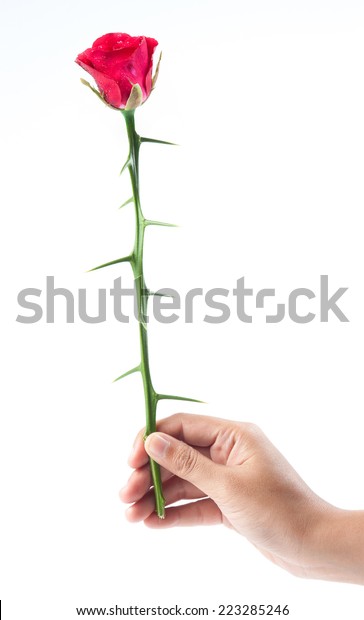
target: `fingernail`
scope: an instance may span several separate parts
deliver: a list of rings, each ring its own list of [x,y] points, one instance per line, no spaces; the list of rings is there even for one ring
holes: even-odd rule
[[[169,441],[159,434],[153,434],[147,438],[145,446],[147,451],[150,456],[157,458],[162,458],[165,454],[167,450],[170,445]]]

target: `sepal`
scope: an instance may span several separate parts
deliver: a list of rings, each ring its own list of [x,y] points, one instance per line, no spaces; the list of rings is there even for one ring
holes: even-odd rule
[[[159,75],[160,65],[162,57],[162,51],[159,56],[158,63],[157,63],[154,75],[152,79],[152,90],[155,88],[157,80]]]
[[[128,99],[125,107],[125,111],[135,110],[138,107],[143,103],[143,93],[141,88],[139,84],[137,83],[133,85],[133,86]]]
[[[104,99],[103,95],[86,80],[82,78],[80,78],[81,83],[92,91],[106,106],[114,110],[115,110],[119,109],[112,106]]]

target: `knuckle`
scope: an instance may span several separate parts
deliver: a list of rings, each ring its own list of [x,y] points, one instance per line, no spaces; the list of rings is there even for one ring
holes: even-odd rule
[[[169,416],[169,420],[174,421],[175,421],[178,423],[182,424],[183,421],[188,419],[189,418],[193,417],[193,414],[190,414],[181,412],[177,412]]]
[[[171,421],[173,421],[180,422],[181,418],[184,415],[181,413],[175,413],[168,417],[168,419]]]
[[[261,436],[262,432],[259,426],[254,423],[250,422],[240,422],[240,427],[244,435],[249,439],[254,440],[258,440]]]
[[[196,468],[198,459],[198,453],[194,450],[186,446],[182,446],[176,450],[174,457],[174,461],[177,472],[178,471],[179,475],[188,477]]]
[[[166,425],[170,428],[174,428],[174,434],[179,432],[179,429],[182,429],[184,414],[179,412],[171,415],[157,422],[157,428],[162,430]]]

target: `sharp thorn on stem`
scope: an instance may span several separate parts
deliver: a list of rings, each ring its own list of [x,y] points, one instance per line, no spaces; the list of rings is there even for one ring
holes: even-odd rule
[[[114,383],[127,376],[140,371],[141,370],[140,365],[139,365],[124,373],[120,376],[113,380],[113,384]]]
[[[121,209],[127,205],[133,202],[134,202],[134,198],[132,197],[131,197],[119,206],[119,209]]]
[[[159,394],[158,393],[157,398],[158,401],[163,400],[176,400],[190,402],[194,402],[202,404],[207,404],[203,401],[196,399],[185,397],[178,396],[165,394]]]
[[[95,271],[100,269],[103,268],[117,264],[125,262],[131,262],[131,256],[126,256],[106,263],[93,268],[87,271],[90,272]]]
[[[151,143],[158,144],[175,146],[179,146],[178,144],[170,142],[157,139],[150,138],[144,137],[140,137],[140,143]]]
[[[146,227],[149,226],[153,226],[172,227],[179,227],[179,225],[165,222],[153,220],[146,219],[144,222],[144,226]]]
[[[175,296],[169,293],[164,293],[163,290],[162,290],[154,292],[155,291],[148,291],[148,296],[149,296],[168,297],[174,299],[175,299]]]
[[[131,162],[131,158],[129,156],[128,158],[121,169],[120,173],[119,174],[120,177],[124,171],[130,166]]]

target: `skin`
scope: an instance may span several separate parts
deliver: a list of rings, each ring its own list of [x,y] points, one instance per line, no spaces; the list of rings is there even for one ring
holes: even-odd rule
[[[143,440],[144,430],[139,432],[128,462],[134,471],[125,487],[120,492],[121,501],[132,504],[126,511],[127,519],[132,522],[143,521],[148,527],[161,529],[170,527],[224,524],[247,538],[265,557],[296,576],[360,584],[364,585],[364,511],[341,510],[329,504],[312,491],[259,428],[253,424],[187,414],[176,414],[158,422],[158,432]],[[167,508],[165,520],[159,519],[154,511],[154,499],[148,462],[148,455],[160,464]],[[184,505],[172,506],[176,501],[187,500]]]

